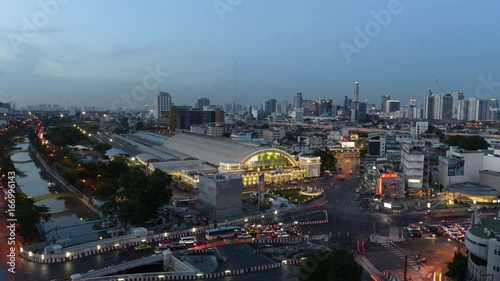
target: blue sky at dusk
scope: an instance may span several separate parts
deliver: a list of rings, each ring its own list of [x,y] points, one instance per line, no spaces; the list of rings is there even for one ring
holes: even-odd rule
[[[173,97],[173,103],[192,105],[199,96],[209,97],[214,104],[232,103],[234,93],[234,60],[238,66],[238,104],[260,105],[265,98],[292,99],[296,92],[302,92],[305,99],[332,98],[339,102],[345,94],[351,96],[353,83],[359,81],[361,98],[379,104],[381,94],[389,94],[405,103],[412,97],[421,101],[427,88],[446,93],[462,89],[466,96],[472,96],[479,82],[478,77],[492,75],[494,81],[500,81],[498,18],[500,2],[492,0],[482,1],[449,0],[437,1],[399,0],[399,13],[392,14],[389,23],[381,28],[371,39],[347,60],[339,46],[344,42],[355,47],[355,27],[362,29],[375,18],[371,13],[386,10],[397,1],[358,1],[232,0],[206,1],[184,0],[172,1],[84,0],[40,0],[44,3],[57,3],[58,10],[47,17],[46,24],[36,25],[37,31],[23,36],[24,18],[33,23],[34,16],[46,13],[37,1],[0,1],[0,101],[14,100],[18,108],[28,104],[57,103],[60,94],[62,105],[110,107],[113,101],[123,95],[129,95],[135,86],[141,86],[148,66],[169,73],[143,101],[152,105],[152,97],[157,90],[168,91]],[[218,13],[215,6],[236,3],[230,10]],[[500,93],[500,86],[492,95]]]

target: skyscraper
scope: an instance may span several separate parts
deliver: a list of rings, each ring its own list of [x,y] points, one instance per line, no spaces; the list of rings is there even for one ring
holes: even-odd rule
[[[303,97],[301,92],[300,92],[298,93],[297,93],[293,100],[293,108],[294,110],[299,108],[303,108]]]
[[[432,120],[434,116],[434,110],[433,112],[434,106],[433,94],[431,90],[429,89],[426,93],[425,97],[424,98],[424,114],[423,119],[430,120]]]
[[[359,103],[359,86],[358,82],[355,82],[354,85],[353,102],[357,103],[358,101]]]
[[[382,96],[381,97],[381,112],[385,112],[384,113],[387,111],[386,104],[387,106],[387,101],[390,100],[390,95],[384,95]]]
[[[195,108],[202,109],[203,109],[204,106],[209,106],[210,104],[210,99],[203,97],[199,97],[197,100],[196,105],[195,103]]]
[[[156,94],[154,101],[154,110],[155,118],[158,122],[160,119],[162,110],[163,111],[170,111],[172,103],[172,99],[170,94],[166,92],[161,92],[161,91]]]
[[[453,99],[453,107],[452,118],[455,119],[457,118],[459,108],[458,110],[458,107],[459,101],[464,99],[464,95],[462,91],[456,91],[451,94],[451,95]]]
[[[264,100],[263,105],[263,111],[267,113],[271,113],[276,111],[276,106],[277,102],[276,99],[272,99],[268,100]]]

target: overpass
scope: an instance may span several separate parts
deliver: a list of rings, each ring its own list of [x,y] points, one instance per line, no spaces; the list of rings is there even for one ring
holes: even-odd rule
[[[133,268],[146,265],[163,261],[164,268],[171,268],[171,271],[152,274],[150,275],[157,277],[158,275],[169,276],[189,275],[202,274],[199,270],[196,272],[192,269],[173,256],[170,250],[166,250],[161,254],[154,255],[135,260],[129,261],[118,265],[96,270],[81,274],[75,274],[70,277],[72,281],[97,280],[109,280],[111,279],[101,278],[100,277],[108,276],[117,273]],[[125,278],[121,279],[120,277],[126,277],[124,276],[112,276],[113,280],[125,280]],[[142,274],[147,276],[149,274]]]
[[[38,196],[32,197],[35,203],[38,202],[50,199],[59,198],[83,198],[83,194],[71,193],[49,193],[51,194],[46,194]]]

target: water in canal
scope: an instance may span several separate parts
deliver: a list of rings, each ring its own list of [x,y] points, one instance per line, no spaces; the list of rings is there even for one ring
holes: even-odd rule
[[[98,217],[77,199],[69,198],[58,198],[54,199],[50,199],[35,203],[38,204],[43,204],[50,208],[51,217],[51,221],[41,224],[47,234],[47,241],[53,240],[54,238],[58,238],[62,239],[68,237],[67,244],[70,245],[78,244],[99,239],[99,233],[89,233],[98,230],[99,224],[89,224],[60,229],[58,228],[76,225],[98,219]],[[33,197],[53,193],[66,193],[68,192],[57,186],[49,186],[48,182],[50,178],[31,157],[28,152],[20,152],[12,155],[11,158],[16,168],[26,174],[23,177],[17,176],[17,182],[22,191],[28,195]],[[18,145],[23,150],[27,150],[30,145],[26,142]]]

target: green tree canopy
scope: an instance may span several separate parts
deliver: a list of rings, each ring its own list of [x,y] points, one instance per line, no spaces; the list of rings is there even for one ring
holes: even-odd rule
[[[133,168],[130,172],[121,176],[119,180],[119,185],[118,196],[124,200],[119,205],[120,210],[119,213],[120,220],[124,223],[129,223],[133,225],[143,225],[145,221],[154,216],[159,206],[168,202],[172,196],[170,185],[172,180],[171,176],[159,170],[155,170],[151,175],[145,175],[139,168]]]
[[[446,143],[451,146],[457,146],[463,149],[468,150],[472,150],[487,149],[489,146],[488,142],[483,138],[481,136],[475,135],[473,136],[451,136],[447,138]]]
[[[464,281],[466,280],[467,268],[467,257],[460,252],[456,251],[454,255],[453,259],[451,262],[447,263],[448,272],[445,273],[445,275],[452,278],[457,281]]]
[[[344,250],[336,249],[337,250],[309,253],[304,256],[305,259],[301,265],[298,277],[300,281],[316,281],[320,280],[329,281],[361,281],[363,270],[361,266],[354,260],[354,256],[350,253]]]
[[[25,193],[18,193],[15,198],[16,210],[15,214],[18,221],[18,225],[17,230],[18,234],[20,234],[24,241],[30,242],[38,233],[38,232],[35,226],[40,220],[45,222],[50,220],[50,213],[49,215],[50,208],[45,205],[35,205],[35,204],[32,198],[28,198]]]
[[[327,169],[331,169],[335,168],[335,167],[337,160],[333,155],[333,154],[328,151],[328,149],[323,149],[325,150],[318,150],[314,151],[314,155],[317,156],[319,156],[321,159],[321,168],[322,170]]]

